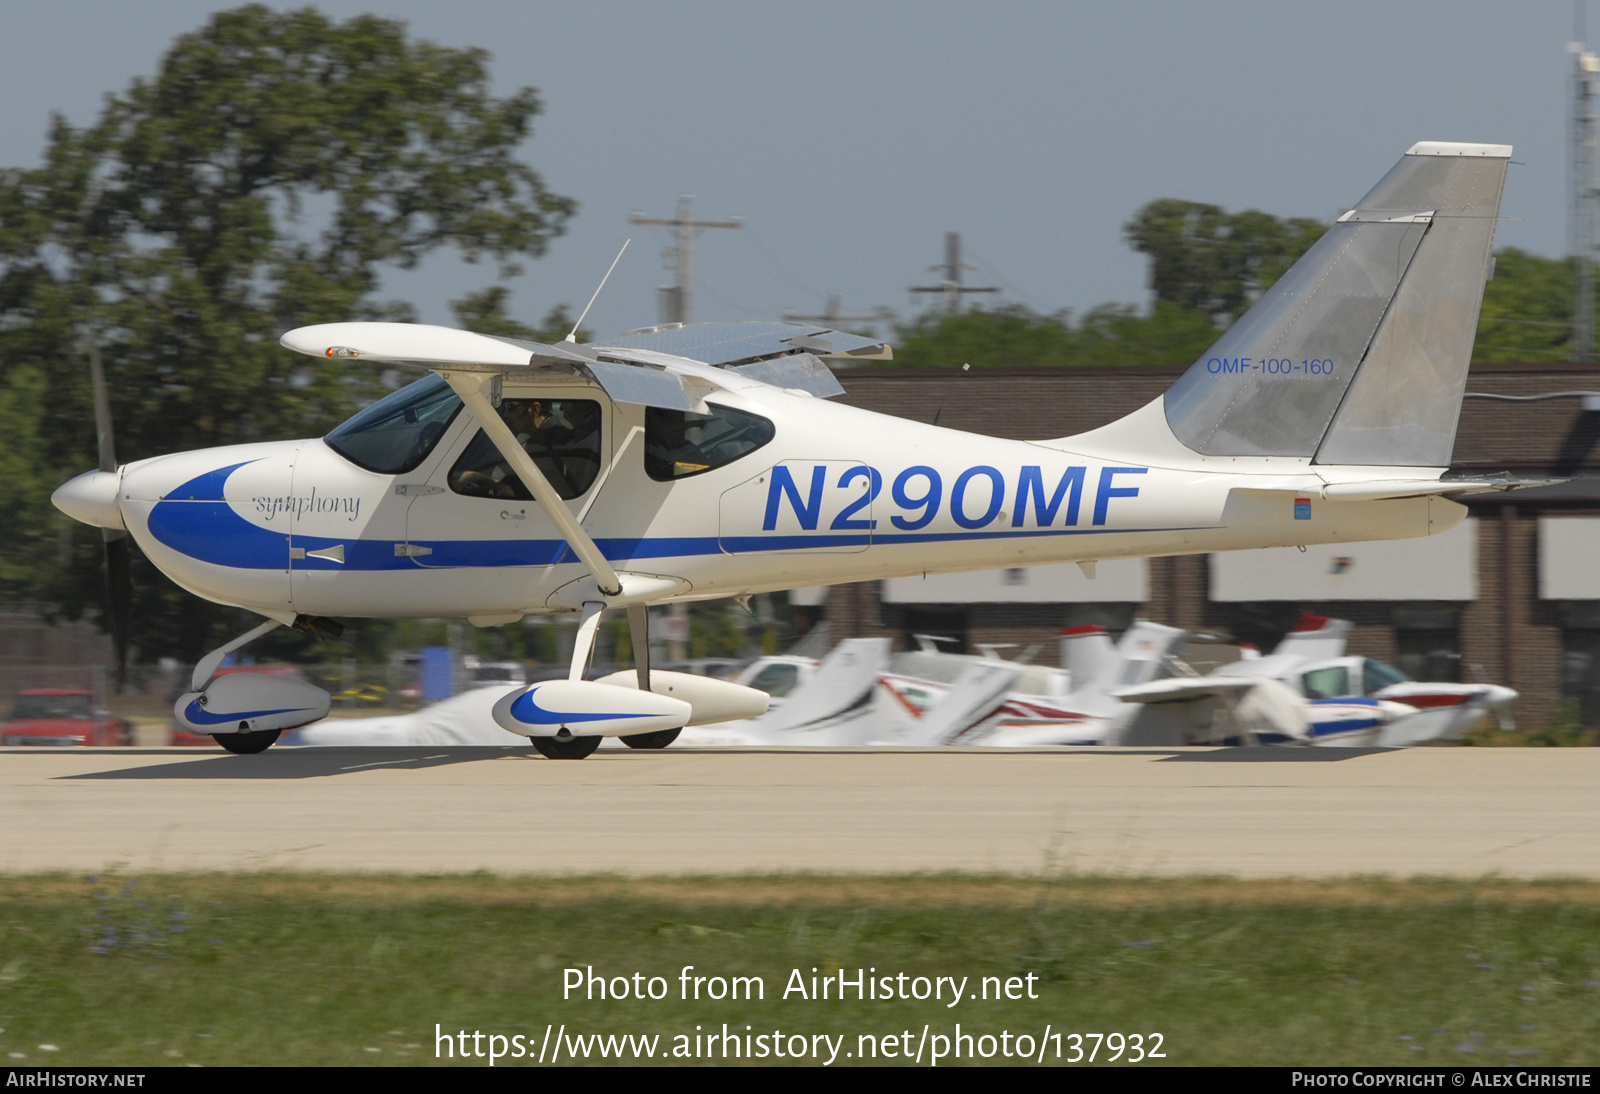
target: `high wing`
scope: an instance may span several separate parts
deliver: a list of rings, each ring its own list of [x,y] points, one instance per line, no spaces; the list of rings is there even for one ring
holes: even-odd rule
[[[309,355],[510,373],[537,368],[565,369],[589,376],[616,402],[685,410],[695,409],[706,391],[723,388],[735,390],[755,382],[830,398],[844,392],[823,360],[891,360],[893,351],[883,342],[807,324],[734,322],[647,328],[595,345],[566,342],[549,344],[481,334],[433,325],[372,322],[316,324],[290,331],[279,340],[287,348]]]
[[[1198,699],[1222,697],[1246,691],[1255,686],[1263,677],[1256,677],[1210,675],[1198,677],[1173,677],[1112,690],[1111,695],[1125,702],[1147,704],[1190,701]]]

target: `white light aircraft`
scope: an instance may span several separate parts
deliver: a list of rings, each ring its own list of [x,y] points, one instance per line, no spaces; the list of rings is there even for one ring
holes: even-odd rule
[[[1457,738],[1485,717],[1493,713],[1505,728],[1512,724],[1510,706],[1519,696],[1513,689],[1486,683],[1418,682],[1386,663],[1344,653],[1345,640],[1352,623],[1307,614],[1271,655],[1224,664],[1208,675],[1171,677],[1112,690],[1112,696],[1141,708],[1124,720],[1122,743],[1196,743],[1216,739],[1292,740],[1314,745],[1400,747],[1436,740]],[[1299,701],[1279,725],[1244,725],[1233,711],[1265,680],[1285,686]]]
[[[282,336],[284,347],[360,367],[406,362],[433,373],[370,406],[322,439],[266,442],[162,456],[84,474],[57,490],[56,506],[114,538],[125,530],[159,569],[193,594],[260,614],[268,621],[201,660],[176,710],[181,723],[237,752],[255,752],[328,711],[328,695],[303,683],[259,674],[215,675],[224,656],[279,624],[318,630],[332,617],[463,617],[487,627],[535,613],[574,612],[582,617],[569,678],[510,689],[493,705],[492,718],[552,758],[581,758],[608,735],[642,748],[666,746],[683,726],[759,715],[767,696],[723,681],[650,670],[647,605],[924,573],[1107,559],[1431,535],[1456,525],[1466,513],[1456,495],[1511,485],[1505,478],[1446,478],[1510,150],[1509,146],[1423,142],[1416,145],[1160,398],[1117,422],[1075,437],[1027,442],[990,438],[827,402],[841,390],[824,360],[888,357],[888,347],[824,328],[790,324],[709,324],[638,331],[602,344],[537,344],[426,325],[351,322],[302,327]],[[626,609],[638,668],[596,682],[583,679],[602,611]]]

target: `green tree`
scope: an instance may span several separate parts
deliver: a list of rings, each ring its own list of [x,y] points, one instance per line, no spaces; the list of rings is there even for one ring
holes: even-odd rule
[[[910,367],[992,367],[1162,365],[1189,364],[1216,340],[1218,332],[1208,315],[1159,300],[1149,316],[1140,316],[1133,305],[1102,305],[1090,310],[1076,324],[1067,310],[1045,315],[1019,305],[955,315],[932,313],[898,327],[894,342],[896,363]]]
[[[284,13],[253,5],[216,14],[204,27],[175,41],[155,76],[108,98],[99,120],[81,130],[55,117],[42,167],[0,171],[0,387],[7,399],[32,400],[39,413],[25,451],[7,453],[33,482],[49,484],[94,465],[94,428],[83,348],[92,328],[107,365],[119,458],[125,461],[180,449],[319,433],[376,391],[379,379],[346,363],[299,358],[276,346],[282,331],[306,323],[363,318],[409,318],[409,309],[376,299],[385,267],[410,268],[439,247],[452,246],[470,263],[493,257],[503,277],[518,273],[518,260],[541,255],[577,208],[516,157],[541,106],[532,87],[501,98],[490,96],[486,52],[409,40],[401,23],[363,15],[339,24],[310,9]],[[76,529],[73,566],[59,567],[59,524],[30,495],[0,572],[0,592],[55,603],[70,614],[99,603],[98,536]],[[141,562],[136,567],[136,641],[146,655],[203,653],[219,630],[237,626],[233,613],[203,610]]]
[[[1238,317],[1298,259],[1327,229],[1321,222],[1307,218],[1282,219],[1253,209],[1231,214],[1214,205],[1175,199],[1161,199],[1145,205],[1124,228],[1125,238],[1135,250],[1150,257],[1150,285],[1158,299],[1212,316],[1222,327]]]
[[[1543,258],[1510,247],[1497,253],[1494,279],[1486,285],[1474,349],[1475,362],[1554,362],[1567,360],[1571,343],[1572,308],[1575,292],[1572,260]]]
[[[450,302],[460,327],[483,334],[549,343],[562,341],[573,328],[573,321],[566,305],[557,305],[550,310],[538,327],[526,325],[506,313],[510,290],[497,284]],[[586,341],[591,332],[581,329],[576,332],[577,341]]]

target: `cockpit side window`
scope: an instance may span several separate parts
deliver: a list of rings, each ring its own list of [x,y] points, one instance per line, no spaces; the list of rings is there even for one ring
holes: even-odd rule
[[[462,406],[461,400],[440,376],[431,375],[398,390],[363,410],[329,433],[324,439],[329,446],[360,467],[380,473],[397,474],[413,470],[431,453]]]
[[[601,468],[601,407],[597,401],[564,399],[503,399],[499,409],[500,415],[561,498],[569,500],[581,496],[591,488]],[[532,501],[531,492],[503,459],[491,439],[480,429],[450,470],[448,481],[452,491],[463,495]]]
[[[1341,666],[1308,671],[1302,675],[1302,690],[1308,699],[1332,699],[1345,697],[1350,694],[1348,668]]]
[[[650,407],[645,412],[645,469],[651,480],[667,482],[699,474],[727,465],[770,442],[775,434],[773,422],[757,415],[712,404],[706,414]]]

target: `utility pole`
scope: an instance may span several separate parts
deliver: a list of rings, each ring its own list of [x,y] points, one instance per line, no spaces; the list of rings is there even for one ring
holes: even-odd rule
[[[1595,99],[1600,60],[1579,40],[1570,43],[1568,47],[1574,58],[1573,80],[1571,224],[1575,274],[1573,337],[1569,357],[1572,362],[1588,362],[1593,358],[1595,343],[1594,305],[1595,207],[1597,192],[1595,184],[1596,126]],[[1585,31],[1584,0],[1575,4],[1575,29],[1581,37]]]
[[[631,224],[665,226],[676,230],[676,244],[662,253],[668,267],[676,271],[675,285],[661,288],[660,322],[685,325],[692,321],[693,247],[696,230],[708,228],[742,229],[742,218],[723,221],[696,221],[693,216],[692,195],[680,195],[675,218],[647,218],[636,212],[629,217]],[[676,663],[686,660],[689,649],[690,623],[687,606],[681,602],[670,605],[662,630],[667,642],[669,660]]]
[[[947,232],[945,238],[945,263],[928,268],[933,271],[943,271],[942,284],[935,286],[911,287],[911,293],[940,293],[944,298],[945,311],[952,315],[959,314],[962,295],[972,293],[994,293],[1000,291],[998,287],[970,287],[962,284],[962,270],[975,268],[961,260],[961,237],[959,232]]]
[[[662,253],[667,266],[676,272],[675,285],[661,289],[661,322],[688,324],[692,319],[693,247],[696,230],[708,228],[740,229],[743,221],[738,217],[725,221],[697,221],[693,218],[692,195],[680,195],[676,216],[670,219],[645,217],[636,212],[629,216],[630,224],[673,227],[676,232],[676,244]]]
[[[822,323],[834,330],[840,330],[845,323],[877,323],[879,316],[850,316],[841,313],[841,300],[838,294],[827,295],[824,313],[820,315],[805,315],[786,311],[781,315],[785,322],[811,322]]]

